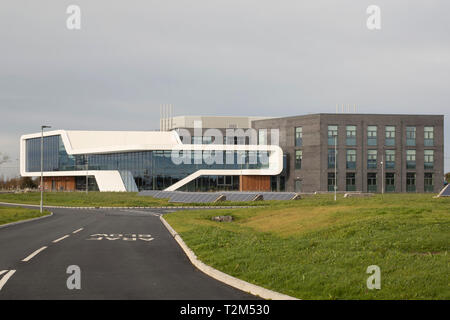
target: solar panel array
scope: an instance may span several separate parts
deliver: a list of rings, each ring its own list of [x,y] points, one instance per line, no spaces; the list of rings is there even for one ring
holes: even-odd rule
[[[438,196],[440,197],[444,196],[445,197],[450,196],[450,184],[448,184],[448,185],[444,187],[441,191]]]
[[[237,202],[248,201],[255,201],[259,194],[260,193],[252,192],[222,192],[222,193],[226,198],[227,201],[233,201]]]
[[[160,190],[145,190],[140,192],[139,191],[138,196],[148,196],[155,197],[156,194],[160,192]]]
[[[205,192],[207,193],[195,192],[178,192],[180,193],[175,193],[170,197],[169,202],[188,203],[211,203],[216,202],[221,195],[220,193],[211,193]]]
[[[261,192],[261,196],[262,195],[264,200],[292,200],[297,197],[297,194],[293,192]]]
[[[140,196],[149,196],[160,199],[169,199],[169,202],[184,203],[211,203],[223,200],[235,202],[239,202],[263,200],[292,200],[297,198],[299,194],[292,192],[235,192],[231,191],[217,192],[194,192],[172,191],[146,190],[139,193]]]

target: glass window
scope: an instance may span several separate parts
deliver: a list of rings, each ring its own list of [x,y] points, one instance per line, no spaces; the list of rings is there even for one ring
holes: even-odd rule
[[[416,167],[416,150],[406,150],[406,168],[409,169],[415,169]]]
[[[375,173],[367,173],[367,178],[368,192],[376,192],[377,190],[377,174]]]
[[[424,129],[424,145],[427,146],[434,146],[434,127],[432,126],[425,126]]]
[[[434,184],[433,173],[425,173],[424,176],[424,191],[427,192],[433,192],[434,190]]]
[[[352,125],[348,125],[347,127],[346,125],[346,145],[349,146],[355,146],[356,144],[356,126]]]
[[[68,155],[64,147],[61,137],[57,136],[44,137],[44,171],[82,171],[79,175],[85,175],[86,169],[93,170],[119,170],[122,178],[126,180],[127,186],[136,187],[140,190],[162,189],[201,169],[238,169],[247,168],[256,169],[268,167],[267,158],[262,156],[260,152],[252,152],[230,151],[224,152],[196,151],[180,152],[178,160],[184,161],[182,165],[175,164],[172,158],[172,151],[164,151],[158,150],[135,152],[125,152],[106,154],[88,154]],[[40,138],[26,140],[26,168],[28,172],[40,172]],[[244,164],[237,162],[238,156],[243,156]],[[283,156],[284,171],[287,166],[285,154]],[[214,156],[217,163],[206,162]],[[195,192],[195,183],[185,187],[188,188],[193,187]],[[220,163],[216,156],[227,161]]]
[[[368,126],[367,129],[367,136],[368,138],[367,143],[369,146],[373,146],[377,145],[377,126]]]
[[[332,145],[334,146],[336,142],[338,134],[338,126],[336,125],[329,125],[328,128],[328,145]]]
[[[295,169],[301,169],[302,161],[302,150],[296,150],[295,155]]]
[[[259,145],[267,145],[267,129],[259,129],[258,132],[258,141]]]
[[[394,169],[395,167],[395,150],[386,150],[385,155],[385,168],[388,169]]]
[[[416,144],[416,127],[414,126],[407,126],[406,129],[406,145],[409,146],[415,146]]]
[[[335,174],[333,173],[328,173],[328,178],[327,182],[328,186],[328,191],[334,191],[335,187],[336,180],[335,178]]]
[[[349,173],[346,173],[346,191],[356,191],[356,174],[353,172]]]
[[[395,192],[395,174],[393,173],[386,173],[385,176],[385,191],[388,192]]]
[[[434,165],[434,150],[424,150],[424,168],[427,169],[433,169]]]
[[[285,176],[282,175],[278,177],[280,178],[279,181],[279,186],[280,192],[284,192],[286,188],[286,180]]]
[[[335,168],[335,163],[337,166],[336,162],[335,149],[328,149],[328,168]]]
[[[350,150],[347,150],[346,159],[346,168],[349,169],[356,169],[356,150],[352,149],[348,149]]]
[[[194,144],[202,144],[203,138],[202,136],[194,136],[192,137],[191,138],[191,143]]]
[[[414,173],[408,172],[406,176],[406,191],[409,192],[415,192],[416,190],[416,173]]]
[[[385,129],[385,145],[388,146],[395,146],[395,126],[386,126]]]
[[[370,169],[376,169],[377,167],[377,150],[368,150],[367,168]]]
[[[302,127],[296,127],[295,130],[295,146],[297,147],[301,147],[302,145]]]

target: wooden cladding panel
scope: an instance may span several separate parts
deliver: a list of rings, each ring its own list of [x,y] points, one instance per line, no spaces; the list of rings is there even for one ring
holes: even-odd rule
[[[270,176],[259,176],[253,175],[255,176],[240,176],[240,191],[271,191],[270,178]]]
[[[67,177],[61,176],[63,177],[44,177],[44,186],[45,190],[50,191],[75,191],[76,187],[75,177],[71,176],[72,177]]]

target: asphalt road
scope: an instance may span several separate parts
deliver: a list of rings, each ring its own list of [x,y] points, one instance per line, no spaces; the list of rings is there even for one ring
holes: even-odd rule
[[[108,209],[102,210],[52,209],[54,216],[26,223],[0,228],[0,295],[0,299],[173,299],[218,299],[222,300],[255,299],[257,298],[212,279],[195,268],[161,222],[159,216],[164,211],[158,210],[144,210]],[[80,281],[81,289],[68,290],[67,279],[72,275],[66,272],[70,265],[79,266],[81,273]]]

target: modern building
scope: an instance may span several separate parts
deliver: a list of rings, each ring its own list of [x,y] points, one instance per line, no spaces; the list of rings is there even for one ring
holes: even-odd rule
[[[86,190],[86,180],[90,190],[111,191],[165,190],[209,191],[221,190],[318,192],[334,191],[335,181],[339,191],[386,192],[439,192],[442,186],[444,160],[443,143],[443,115],[406,115],[344,114],[315,114],[283,118],[187,116],[161,119],[161,130],[138,132],[114,131],[49,131],[44,133],[44,187],[48,190]],[[21,136],[21,176],[40,176],[41,133]]]
[[[333,191],[336,178],[338,191],[382,192],[383,187],[385,192],[439,192],[443,185],[444,167],[444,117],[440,115],[347,114],[318,114],[253,121],[252,126],[259,130],[279,128],[279,144],[287,158],[286,176],[279,175],[272,178],[273,189],[302,192]]]

